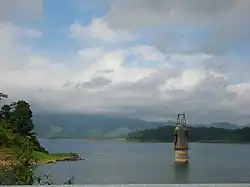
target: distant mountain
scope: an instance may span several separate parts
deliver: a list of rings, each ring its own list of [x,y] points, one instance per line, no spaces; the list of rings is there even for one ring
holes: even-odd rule
[[[229,129],[236,129],[240,127],[238,125],[225,122],[221,122],[223,123],[213,123],[209,126],[212,127],[218,128]]]
[[[243,127],[250,127],[250,124],[247,125]]]
[[[177,123],[173,121],[161,122],[155,122],[149,121],[147,122],[156,126],[175,126],[176,124]]]
[[[231,129],[235,129],[240,128],[240,126],[226,122],[222,122],[220,123],[204,124],[188,124],[188,126],[193,127],[212,127],[216,128]],[[150,122],[148,123],[154,124],[158,126],[175,126],[176,124],[177,123],[173,121],[169,121],[167,122]]]
[[[90,115],[68,114],[44,114],[42,115],[34,115],[33,120],[35,125],[35,129],[39,138],[94,138],[98,139],[109,138],[124,138],[130,133],[138,130],[142,130],[151,128],[155,128],[159,126],[175,126],[176,122],[172,121],[162,122],[146,121],[139,119],[120,117],[115,117],[99,115]],[[187,124],[191,127],[211,127],[227,129],[235,129],[239,128],[239,126],[225,122],[221,123],[213,123],[208,125],[196,124]]]
[[[122,138],[127,136],[127,134],[133,131],[141,130],[149,128],[153,128],[159,126],[159,125],[138,119],[119,117],[114,117],[98,115],[89,115],[67,114],[45,114],[43,115],[34,115],[33,120],[35,125],[35,129],[39,138]]]
[[[239,126],[238,125],[225,122],[223,122],[221,123],[204,124],[193,124],[188,126],[197,127],[212,127],[216,128],[229,129],[237,129],[241,127]]]

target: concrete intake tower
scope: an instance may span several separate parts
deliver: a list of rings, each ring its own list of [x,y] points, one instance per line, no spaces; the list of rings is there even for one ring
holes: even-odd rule
[[[174,133],[174,143],[175,159],[175,163],[178,163],[187,164],[189,159],[188,152],[188,131],[186,121],[185,113],[181,114],[178,114],[176,128],[175,126]]]

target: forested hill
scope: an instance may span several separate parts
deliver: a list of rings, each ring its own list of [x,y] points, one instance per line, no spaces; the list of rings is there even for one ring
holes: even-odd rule
[[[241,129],[228,129],[209,127],[190,127],[188,128],[189,132],[189,136],[188,138],[190,142],[250,142],[250,129],[249,127],[245,127]],[[172,126],[162,126],[156,128],[133,132],[128,134],[127,140],[128,139],[129,140],[151,142],[172,142],[173,140],[173,131],[174,127]]]
[[[107,139],[126,138],[128,134],[135,131],[149,129],[154,128],[165,125],[170,126],[175,126],[176,122],[172,121],[162,122],[158,122],[146,121],[139,119],[114,116],[95,115],[79,114],[44,114],[42,115],[34,115],[33,118],[35,130],[39,138],[57,138],[82,139],[86,138],[101,139]],[[239,128],[238,126],[233,124],[227,123],[215,123],[207,125],[199,125],[195,124],[192,126],[207,127],[219,127],[227,129],[234,129]]]
[[[143,120],[130,118],[120,117],[114,117],[99,115],[75,114],[45,114],[43,115],[34,115],[33,118],[37,135],[41,138],[93,138],[97,139],[110,138],[124,138],[131,132],[138,130],[142,130],[148,128],[152,128],[157,127],[157,124],[152,124]]]

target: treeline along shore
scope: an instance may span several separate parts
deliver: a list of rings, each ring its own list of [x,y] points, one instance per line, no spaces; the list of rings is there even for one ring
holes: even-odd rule
[[[250,128],[248,127],[230,130],[228,129],[209,127],[189,127],[188,130],[188,138],[189,142],[197,142],[230,143],[250,143]],[[150,142],[172,142],[173,140],[173,131],[175,127],[173,126],[161,126],[159,127],[150,129],[142,130],[137,131],[129,133],[126,139],[129,141]]]
[[[10,104],[2,106],[0,112],[0,169],[4,169],[4,170],[13,168],[18,165],[22,165],[27,166],[39,164],[52,163],[59,161],[63,161],[76,160],[82,159],[79,154],[73,153],[60,153],[52,154],[48,152],[45,148],[41,146],[38,140],[34,131],[34,127],[32,119],[32,111],[29,104],[24,101],[18,101]]]

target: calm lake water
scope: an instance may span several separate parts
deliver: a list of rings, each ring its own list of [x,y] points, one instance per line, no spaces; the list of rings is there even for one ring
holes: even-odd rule
[[[81,153],[85,156],[86,160],[43,165],[36,168],[35,173],[40,175],[50,172],[55,179],[57,184],[61,184],[70,177],[74,175],[76,184],[128,184],[132,183],[149,184],[187,183],[243,183],[250,182],[250,144],[224,144],[202,143],[190,143],[190,163],[188,167],[177,167],[174,163],[174,155],[171,143],[135,143],[106,141],[104,142],[76,140],[39,140],[50,152],[76,152]]]

